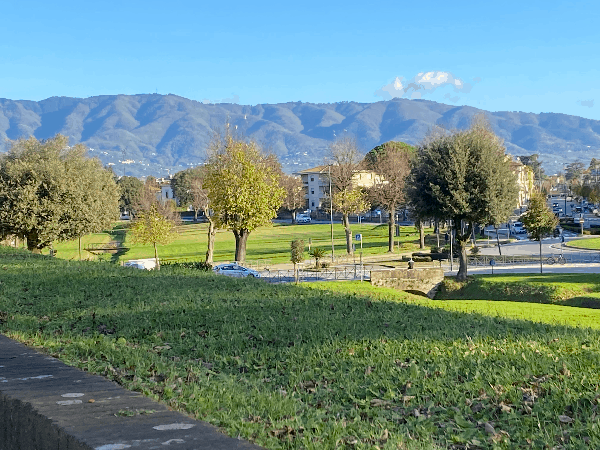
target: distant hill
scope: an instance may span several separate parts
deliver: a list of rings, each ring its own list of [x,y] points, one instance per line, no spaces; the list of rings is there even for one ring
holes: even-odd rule
[[[600,139],[600,122],[579,117],[553,113],[489,112],[466,106],[457,107],[424,100],[397,99],[372,103],[341,102],[329,104],[319,104],[296,102],[250,106],[234,104],[206,104],[173,95],[144,94],[140,95],[110,95],[86,98],[53,97],[40,102],[0,99],[0,151],[7,151],[7,140],[33,135],[39,139],[45,139],[60,133],[69,136],[72,144],[80,142],[91,148],[90,155],[99,157],[104,164],[111,164],[117,174],[163,176],[203,162],[207,145],[214,129],[223,127],[227,119],[241,133],[256,140],[277,155],[288,173],[321,164],[330,144],[336,137],[348,133],[356,137],[364,152],[388,140],[398,140],[417,145],[433,125],[462,129],[468,126],[473,115],[484,111],[498,136],[504,139],[508,151],[514,155],[538,153],[548,174],[561,171],[563,164],[580,159],[586,164],[593,157],[599,157]]]

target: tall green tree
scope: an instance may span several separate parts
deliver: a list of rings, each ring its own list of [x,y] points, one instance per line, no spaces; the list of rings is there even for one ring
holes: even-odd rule
[[[539,193],[534,193],[530,199],[527,212],[520,217],[532,240],[533,239],[539,241],[540,274],[543,270],[542,261],[542,239],[551,234],[558,223],[558,220],[554,213],[550,210],[546,202],[545,196]]]
[[[233,233],[236,241],[235,260],[239,262],[245,261],[247,240],[250,233],[258,227],[270,225],[282,203],[285,194],[279,183],[280,168],[273,158],[263,154],[256,142],[242,140],[232,135],[227,131],[224,136],[216,137],[211,144],[203,187],[207,190],[211,206],[214,211],[217,225],[229,228]]]
[[[99,160],[87,158],[84,145],[68,146],[68,137],[58,135],[42,142],[32,137],[11,142],[11,149],[0,157],[0,230],[3,235],[11,235],[27,239],[28,250],[39,252],[56,240],[63,241],[78,238],[88,233],[99,231],[111,225],[112,221],[118,218],[118,204],[120,195],[111,171],[104,169]]]
[[[160,262],[158,256],[157,244],[166,244],[172,241],[177,234],[175,222],[167,217],[159,210],[158,203],[153,203],[147,210],[143,210],[138,213],[138,217],[134,221],[130,230],[133,236],[133,242],[137,243],[153,245],[156,268],[160,270]]]
[[[459,270],[457,276],[457,280],[465,280],[467,275],[467,244],[475,224],[501,223],[506,220],[517,204],[518,188],[516,178],[510,167],[510,159],[506,156],[504,147],[501,141],[490,129],[488,124],[482,118],[476,118],[469,130],[452,133],[440,133],[432,135],[420,146],[407,183],[407,196],[412,209],[416,211],[418,217],[452,220],[456,233],[455,237],[459,253]]]
[[[117,180],[117,185],[120,190],[119,206],[121,211],[128,211],[133,215],[135,214],[134,207],[137,203],[137,200],[142,191],[144,184],[142,181],[135,177],[129,176],[123,176]]]
[[[394,252],[395,210],[404,201],[405,187],[405,180],[410,172],[411,160],[415,154],[415,147],[402,142],[390,141],[374,148],[365,155],[364,161],[366,168],[375,172],[378,176],[373,187],[369,189],[369,196],[374,204],[382,206],[389,212],[388,225],[388,252]]]

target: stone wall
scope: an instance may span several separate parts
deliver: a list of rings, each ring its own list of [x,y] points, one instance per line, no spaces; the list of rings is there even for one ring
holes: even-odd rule
[[[434,296],[438,286],[444,280],[444,273],[442,268],[421,268],[417,269],[399,268],[397,269],[371,271],[371,284],[377,286],[383,286],[405,291],[415,291],[420,292],[426,295],[430,298]]]

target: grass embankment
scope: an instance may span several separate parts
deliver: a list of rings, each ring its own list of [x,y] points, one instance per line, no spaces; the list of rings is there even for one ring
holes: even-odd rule
[[[330,225],[321,224],[295,225],[275,223],[272,227],[261,227],[250,234],[247,245],[247,259],[251,261],[265,260],[271,263],[285,263],[290,261],[290,242],[295,239],[304,239],[308,251],[309,238],[312,240],[311,248],[320,247],[325,249],[329,256],[331,249],[331,234]],[[159,257],[164,259],[195,260],[204,260],[207,247],[207,224],[183,224],[178,229],[178,237],[170,244],[158,246]],[[108,254],[102,256],[115,262],[133,259],[150,258],[154,256],[152,245],[134,244],[127,230],[127,223],[120,222],[112,231],[85,237],[86,242],[107,242],[111,241],[122,242],[127,249],[113,256]],[[369,224],[352,224],[353,235],[361,233],[363,237],[363,255],[383,254],[388,250],[387,224]],[[218,230],[216,235],[214,261],[229,261],[234,259],[235,241],[232,231],[227,230]],[[395,239],[402,244],[400,252],[410,253],[418,250],[418,231],[413,227],[401,227],[401,236]],[[58,250],[58,257],[64,259],[78,259],[77,241],[62,243],[55,243],[54,248]],[[344,228],[339,224],[334,224],[334,240],[336,256],[346,255]],[[84,258],[94,257],[90,253],[84,252]],[[357,247],[357,255],[360,250],[360,242],[354,242]]]
[[[554,305],[515,303],[506,315],[499,301],[437,301],[358,283],[330,283],[278,286],[255,280],[230,279],[206,273],[168,268],[159,272],[145,272],[104,263],[62,261],[11,249],[0,249],[0,305],[3,333],[42,348],[68,362],[89,371],[105,375],[183,411],[224,428],[231,435],[251,439],[271,449],[364,449],[431,448],[432,441],[442,448],[600,448],[600,434],[597,410],[600,364],[600,311],[571,307],[570,320],[553,312]],[[565,326],[563,322],[588,325],[593,328]]]
[[[448,277],[437,295],[437,299],[488,300],[506,300],[514,302],[548,303],[588,308],[600,308],[600,274],[508,274],[499,276],[483,275],[472,277],[465,283],[458,283]]]
[[[596,250],[600,250],[600,238],[591,238],[587,239],[579,239],[567,242],[565,245],[569,247]]]

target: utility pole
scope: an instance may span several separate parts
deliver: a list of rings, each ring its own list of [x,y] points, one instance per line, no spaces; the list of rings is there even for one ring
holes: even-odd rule
[[[332,264],[334,264],[334,248],[333,225],[333,195],[332,191],[331,172],[331,166],[329,163],[328,168],[329,187],[330,205],[330,215],[331,235],[332,257]]]

